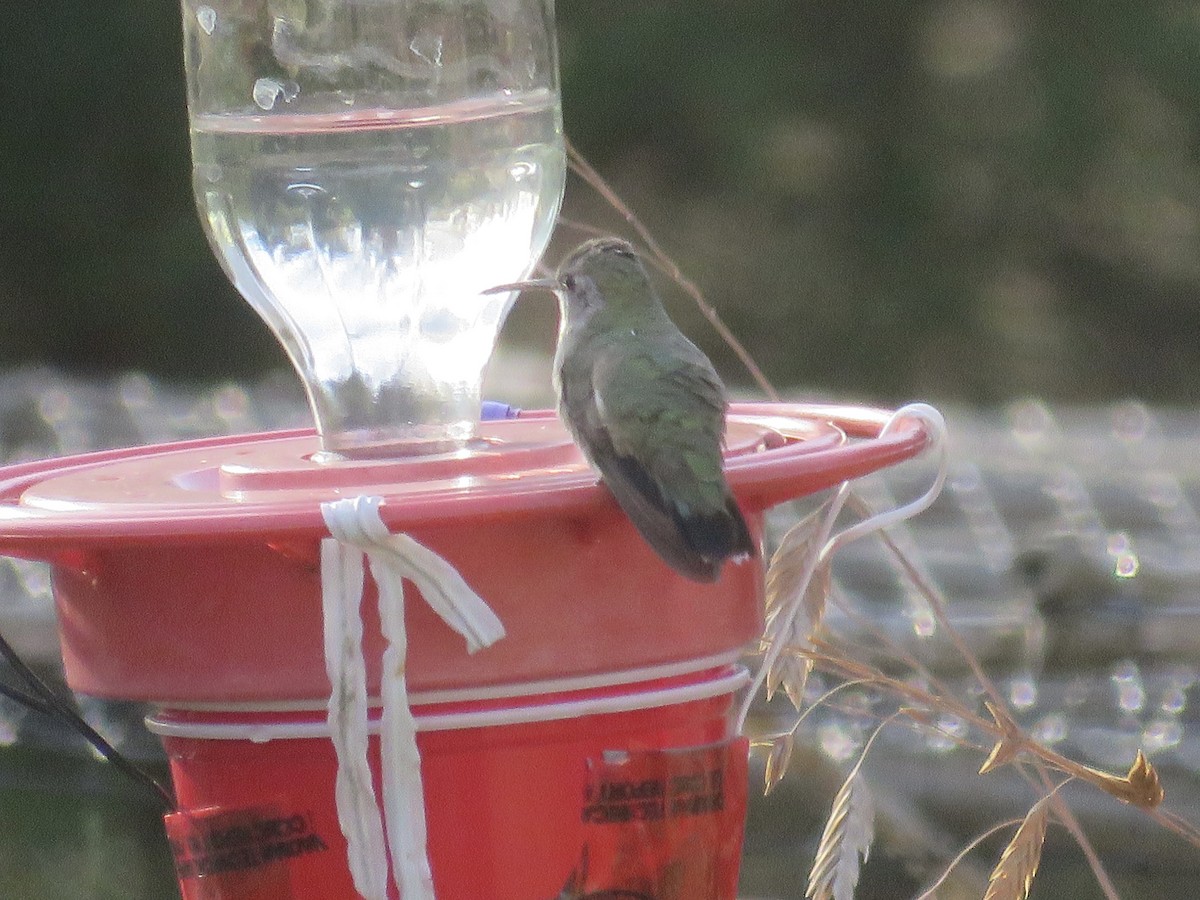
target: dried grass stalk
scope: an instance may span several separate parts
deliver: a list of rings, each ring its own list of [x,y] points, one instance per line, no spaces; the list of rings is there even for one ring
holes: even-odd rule
[[[802,707],[808,679],[812,669],[812,661],[798,653],[785,651],[775,663],[781,669],[779,683],[795,710],[800,711]]]
[[[771,742],[769,754],[766,761],[764,780],[764,796],[769,795],[785,775],[793,753],[795,742],[794,732],[788,732],[777,737]]]
[[[831,571],[828,561],[820,561],[819,556],[825,535],[829,503],[826,502],[800,521],[785,534],[768,567],[765,579],[765,604],[768,640],[781,648],[766,672],[765,687],[768,701],[782,685],[794,708],[800,709],[811,665],[809,661],[787,652],[786,648],[806,649],[811,646],[811,640],[821,626],[831,588]],[[802,605],[805,613],[803,618],[796,613]]]
[[[984,900],[1025,900],[1028,896],[1039,865],[1048,823],[1050,796],[1038,801],[1030,810],[1003,852],[999,861],[991,874]]]
[[[861,864],[866,861],[874,835],[874,803],[865,779],[860,772],[861,759],[845,781],[834,800],[830,815],[821,838],[809,879],[805,896],[811,900],[852,900],[859,877]]]
[[[804,587],[803,581],[814,566],[824,540],[824,523],[829,505],[827,501],[799,521],[784,535],[767,568],[764,587],[765,609],[768,616],[789,605],[790,600]],[[809,611],[810,626],[820,620]]]

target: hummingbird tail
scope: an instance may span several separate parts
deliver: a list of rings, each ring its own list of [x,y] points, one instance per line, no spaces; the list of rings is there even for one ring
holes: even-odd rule
[[[749,558],[756,555],[756,545],[740,509],[731,497],[724,508],[714,513],[682,516],[676,520],[684,539],[696,556],[715,566],[717,573],[724,561],[731,558]]]
[[[673,501],[660,485],[635,458],[613,454],[601,454],[596,462],[603,479],[626,514],[648,543],[666,563],[683,575],[698,582],[711,583],[718,579],[726,560],[757,556],[757,547],[744,518],[733,497],[727,494],[724,504],[701,511]]]

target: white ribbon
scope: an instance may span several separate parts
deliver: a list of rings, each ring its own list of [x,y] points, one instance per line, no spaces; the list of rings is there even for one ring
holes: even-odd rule
[[[365,664],[362,649],[362,622],[359,610],[363,585],[362,553],[333,540],[325,539],[321,545],[321,571],[326,669],[332,686],[327,719],[338,762],[335,789],[336,807],[340,826],[348,846],[348,861],[355,888],[367,900],[386,900],[388,873],[384,834],[376,803],[366,754],[367,738],[367,694]]]
[[[367,761],[367,690],[362,645],[361,603],[364,553],[379,591],[380,620],[387,645],[382,662],[382,696],[381,749],[384,817],[396,884],[404,900],[434,900],[433,880],[427,856],[424,801],[415,723],[408,701],[406,681],[407,638],[405,633],[403,579],[413,580],[432,609],[465,640],[469,654],[494,643],[506,634],[500,620],[447,561],[406,535],[389,533],[379,514],[382,497],[361,497],[324,503],[320,510],[333,538],[322,540],[321,555],[326,664],[332,689],[328,707],[328,720],[338,761],[335,795],[339,823],[348,843],[348,861],[356,889],[367,900],[387,900],[387,859],[384,834]]]
[[[896,410],[880,431],[878,437],[883,438],[905,419],[919,419],[924,423],[930,440],[924,452],[937,451],[938,468],[931,486],[919,497],[897,508],[877,513],[829,537],[835,522],[850,494],[850,481],[844,482],[839,486],[821,523],[819,550],[806,561],[796,588],[788,599],[767,624],[764,637],[767,647],[750,686],[743,698],[737,721],[737,731],[742,733],[752,703],[778,657],[796,630],[796,624],[808,586],[819,565],[825,562],[840,548],[853,541],[915,516],[930,506],[939,496],[945,481],[948,467],[946,439],[947,430],[943,416],[935,407],[924,403],[913,403]]]

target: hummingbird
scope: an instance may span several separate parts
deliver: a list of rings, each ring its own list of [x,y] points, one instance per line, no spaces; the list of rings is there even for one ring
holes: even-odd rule
[[[671,322],[634,247],[619,238],[595,238],[567,255],[554,277],[490,289],[546,288],[559,295],[560,323],[553,371],[558,413],[580,449],[644,539],[668,565],[699,583],[716,581],[726,560],[741,561],[756,555],[756,545],[724,476],[722,451],[727,403],[725,388],[708,358]]]

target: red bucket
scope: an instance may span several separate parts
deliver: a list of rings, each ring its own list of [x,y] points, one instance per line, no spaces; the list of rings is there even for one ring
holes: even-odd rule
[[[747,788],[745,743],[733,733],[733,695],[748,679],[743,668],[726,666],[693,674],[587,690],[451,703],[414,703],[427,813],[428,849],[438,900],[552,900],[562,896],[687,897],[691,900],[733,900],[736,894]],[[182,811],[168,817],[168,831],[185,900],[263,897],[321,900],[355,897],[333,799],[337,763],[324,719],[315,713],[232,713],[169,711],[150,719],[150,728],[163,737]],[[379,743],[373,735],[368,754],[379,785]]]

